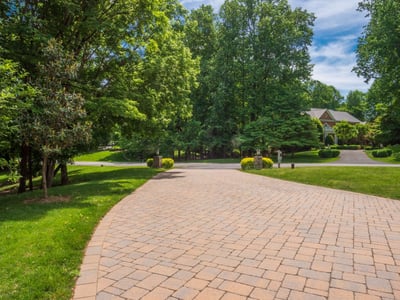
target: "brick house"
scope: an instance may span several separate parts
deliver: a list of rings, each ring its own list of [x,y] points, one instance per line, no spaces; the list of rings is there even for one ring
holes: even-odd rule
[[[335,133],[333,128],[338,122],[345,121],[349,122],[351,124],[358,124],[362,122],[347,112],[337,111],[331,110],[329,109],[311,108],[312,109],[306,113],[313,118],[318,118],[321,122],[323,126],[323,130],[324,142],[326,137],[330,134],[334,135],[335,144],[337,144],[337,137]]]

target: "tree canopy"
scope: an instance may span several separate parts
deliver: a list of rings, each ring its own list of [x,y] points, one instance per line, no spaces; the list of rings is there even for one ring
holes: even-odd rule
[[[381,131],[381,142],[386,143],[400,143],[400,46],[400,36],[399,32],[400,24],[400,5],[399,1],[393,0],[365,0],[359,3],[360,11],[365,11],[370,20],[359,40],[357,52],[357,66],[354,70],[367,81],[374,81],[371,90],[371,94],[368,98],[379,115]]]
[[[58,165],[64,173],[67,162],[78,152],[117,142],[142,159],[159,151],[166,154],[184,151],[188,158],[193,153],[211,157],[223,157],[239,153],[252,154],[257,148],[266,151],[272,148],[293,151],[318,145],[320,125],[305,114],[311,107],[346,110],[362,120],[374,121],[375,131],[383,143],[400,143],[399,33],[400,5],[396,0],[363,0],[358,8],[366,12],[370,21],[359,41],[356,73],[374,82],[368,94],[357,91],[350,92],[345,101],[337,89],[311,78],[312,66],[309,51],[312,41],[315,16],[300,8],[292,8],[286,0],[225,0],[218,15],[206,4],[188,13],[178,0],[147,0],[93,1],[81,0],[47,1],[6,0],[0,2],[0,146],[2,162],[19,161],[20,191],[24,191],[27,179],[31,179],[41,168],[45,186],[50,186]]]

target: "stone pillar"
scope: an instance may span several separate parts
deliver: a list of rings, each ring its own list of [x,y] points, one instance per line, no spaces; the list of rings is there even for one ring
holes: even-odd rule
[[[154,156],[153,159],[153,168],[162,168],[162,156],[157,155],[159,156]]]
[[[261,155],[256,155],[254,158],[254,166],[256,170],[261,170],[263,168],[262,157]]]

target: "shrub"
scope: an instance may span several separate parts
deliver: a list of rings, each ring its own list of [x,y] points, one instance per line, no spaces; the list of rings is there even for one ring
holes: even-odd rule
[[[327,135],[325,139],[325,145],[331,145],[335,144],[334,139],[335,138],[331,135]]]
[[[174,160],[171,158],[163,158],[162,161],[162,167],[166,169],[169,169],[173,167],[174,165]]]
[[[361,146],[359,145],[342,145],[338,147],[338,149],[347,150],[360,150],[361,148]]]
[[[392,150],[390,149],[382,149],[380,150],[373,150],[372,153],[373,157],[380,158],[388,157],[392,155]]]
[[[396,153],[400,152],[400,145],[397,144],[390,147],[390,149],[394,152],[392,153]]]
[[[247,158],[243,158],[240,163],[241,165],[242,170],[248,170],[255,169],[254,160],[254,158],[250,157],[245,157]],[[269,158],[264,157],[262,158],[263,168],[272,168],[273,166],[273,161]]]
[[[321,149],[318,153],[319,157],[324,158],[331,158],[338,157],[340,155],[340,151],[335,149]]]
[[[366,146],[364,149],[368,151],[373,150],[376,148],[372,146]]]
[[[171,158],[162,158],[162,168],[169,169],[173,167],[174,165],[174,160]],[[152,158],[150,158],[146,160],[146,162],[147,166],[151,168],[153,167],[154,159]]]
[[[395,161],[400,161],[400,152],[396,152],[398,153],[394,153],[393,156]]]
[[[248,170],[256,168],[254,166],[254,158],[252,158],[246,157],[248,158],[243,158],[240,163],[241,165],[242,170]]]
[[[148,167],[151,167],[149,168],[153,167],[153,162],[154,162],[153,158],[148,158],[150,159],[147,159],[146,163]]]
[[[272,168],[273,166],[273,161],[269,158],[263,157],[262,160],[263,164],[263,168]]]

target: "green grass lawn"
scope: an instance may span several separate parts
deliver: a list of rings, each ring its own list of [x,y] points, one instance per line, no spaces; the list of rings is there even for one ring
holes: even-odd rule
[[[370,158],[373,160],[384,163],[396,164],[400,164],[400,161],[395,160],[393,156],[381,158],[374,157],[372,154],[372,150],[370,151],[365,151],[365,152],[368,156]]]
[[[73,159],[76,161],[93,161],[116,162],[129,162],[130,160],[125,156],[123,151],[98,151],[78,156]],[[308,151],[295,153],[293,157],[290,153],[284,154],[283,158],[282,163],[327,163],[335,161],[340,158],[320,158],[318,155],[318,150],[314,151]],[[206,163],[240,163],[240,158],[226,158],[224,159],[213,159],[195,160],[185,161],[183,162]],[[271,158],[277,163],[276,155]]]
[[[130,160],[124,155],[124,151],[109,151],[105,150],[107,151],[99,151],[81,155],[74,158],[75,161],[88,161],[95,162],[93,161],[113,162],[129,162]]]
[[[157,170],[146,168],[98,167],[74,167],[69,167],[71,184],[66,186],[59,186],[48,190],[51,196],[70,196],[70,202],[42,203],[25,203],[26,199],[40,199],[43,193],[39,190],[18,195],[0,196],[0,299],[70,299],[86,245],[96,225],[109,209],[123,198],[156,174]]]
[[[396,199],[400,199],[400,168],[386,167],[309,167],[303,167],[294,169],[284,168],[265,169],[257,171],[255,170],[247,171],[250,173],[273,177],[275,178],[309,184],[350,191]]]
[[[314,150],[312,151],[298,152],[293,155],[295,156],[293,156],[289,153],[285,153],[282,160],[282,163],[328,163],[336,161],[340,158],[339,157],[333,158],[320,158],[318,155],[319,150]],[[276,157],[273,157],[274,162],[278,162],[277,161]]]

